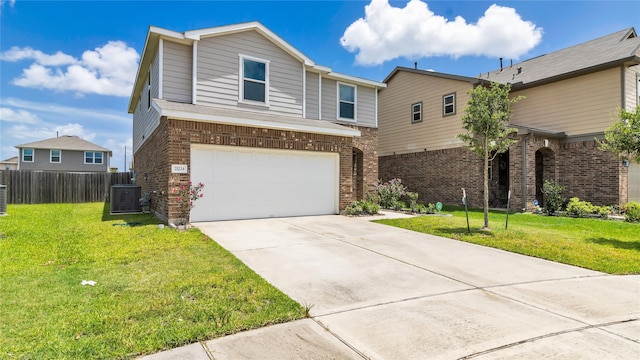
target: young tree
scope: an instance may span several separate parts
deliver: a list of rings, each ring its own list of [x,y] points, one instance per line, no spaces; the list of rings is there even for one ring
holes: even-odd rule
[[[456,136],[465,142],[467,147],[484,161],[484,229],[489,229],[488,213],[489,205],[488,174],[489,161],[493,160],[498,154],[507,151],[511,145],[517,141],[509,136],[513,133],[518,132],[516,128],[509,127],[512,110],[511,105],[523,97],[509,98],[510,85],[501,85],[493,82],[490,87],[478,86],[468,91],[470,98],[465,109],[462,118],[463,127],[467,132]]]
[[[632,112],[622,109],[618,109],[618,121],[606,130],[604,140],[600,142],[600,148],[605,151],[609,151],[626,160],[633,160],[640,164],[640,105]]]

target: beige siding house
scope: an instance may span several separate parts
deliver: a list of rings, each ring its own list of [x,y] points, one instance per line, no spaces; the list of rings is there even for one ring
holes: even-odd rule
[[[317,64],[261,24],[253,22],[184,32],[150,27],[129,105],[129,111],[133,116],[134,167],[143,192],[151,193],[151,207],[158,216],[174,224],[179,218],[177,189],[191,182],[205,184],[204,196],[190,212],[190,221],[201,221],[336,213],[354,200],[362,197],[378,179],[377,126],[378,91],[386,84],[334,72],[329,68]]]
[[[512,208],[531,208],[535,202],[543,203],[542,185],[546,179],[567,187],[565,194],[603,205],[621,204],[639,200],[640,165],[626,163],[598,149],[597,140],[613,122],[617,108],[635,109],[640,103],[640,40],[634,29],[630,28],[581,44],[505,67],[480,74],[477,78],[458,76],[398,67],[386,78],[387,88],[380,91],[379,104],[380,175],[382,179],[401,178],[411,189],[424,195],[423,201],[439,201],[455,204],[460,202],[462,188],[467,189],[472,204],[480,207],[482,196],[481,163],[455,138],[462,130],[460,118],[466,105],[466,92],[473,87],[492,82],[511,84],[513,96],[525,96],[524,100],[515,104],[511,123],[518,128],[518,142],[492,162],[490,170],[490,204],[496,207],[506,207],[507,194],[511,191]],[[447,94],[455,94],[453,115],[447,116],[442,112]]]

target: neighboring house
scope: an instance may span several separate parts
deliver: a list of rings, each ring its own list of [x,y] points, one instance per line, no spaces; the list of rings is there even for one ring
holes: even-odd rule
[[[159,217],[172,223],[179,218],[177,189],[190,181],[205,184],[203,196],[191,211],[191,221],[202,221],[337,213],[355,199],[364,198],[366,190],[378,180],[377,93],[385,84],[333,72],[330,68],[318,65],[261,24],[252,22],[190,31],[181,33],[150,26],[129,105],[129,113],[133,114],[134,169],[143,192],[151,192],[151,208]]]
[[[61,136],[44,140],[15,146],[20,152],[19,159],[18,170],[34,170],[49,171],[72,172],[107,172],[109,168],[110,157],[112,156],[112,151],[82,139],[76,136]]]
[[[506,207],[507,193],[511,191],[511,208],[531,208],[536,200],[543,204],[542,185],[547,179],[566,187],[565,196],[573,196],[602,205],[622,204],[632,200],[640,200],[640,165],[624,163],[613,155],[598,149],[596,138],[602,138],[604,130],[614,122],[617,108],[635,109],[640,103],[640,39],[631,28],[584,43],[485,73],[476,78],[458,76],[398,67],[384,81],[388,86],[379,93],[379,164],[381,179],[401,178],[410,190],[419,192],[423,201],[459,204],[462,196],[461,187],[466,189],[472,206],[482,206],[482,163],[455,136],[463,131],[461,120],[468,98],[467,91],[473,87],[492,82],[512,85],[512,95],[527,97],[514,105],[511,124],[518,129],[518,142],[492,162],[490,169],[490,206]]]
[[[0,170],[17,170],[18,168],[18,156],[16,156],[11,158],[4,160],[0,162]]]

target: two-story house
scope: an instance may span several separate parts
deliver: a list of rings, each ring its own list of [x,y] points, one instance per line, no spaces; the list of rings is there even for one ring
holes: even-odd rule
[[[112,155],[112,151],[108,149],[92,143],[77,136],[64,135],[57,137],[15,146],[19,150],[19,154],[18,170],[33,170],[48,171],[71,172],[107,172],[109,168],[110,158]]]
[[[383,81],[388,85],[379,94],[379,164],[381,179],[401,178],[411,190],[420,192],[424,201],[459,204],[462,196],[461,188],[466,188],[472,206],[482,206],[482,162],[455,137],[463,131],[461,120],[468,99],[467,90],[491,82],[511,85],[513,95],[526,97],[514,105],[511,124],[518,129],[518,142],[506,153],[495,158],[490,167],[490,204],[496,207],[504,207],[510,190],[512,209],[531,208],[536,200],[543,204],[542,186],[547,179],[566,187],[565,196],[573,196],[602,205],[622,204],[633,200],[640,201],[640,165],[621,161],[616,156],[599,150],[597,140],[616,119],[616,108],[634,110],[640,103],[640,40],[634,29],[630,28],[587,42],[481,74],[477,77],[466,77],[398,67]]]
[[[151,192],[151,209],[161,218],[171,223],[179,218],[177,189],[189,182],[205,184],[203,194],[191,211],[191,221],[256,218],[337,213],[354,200],[363,197],[366,189],[378,180],[377,93],[385,84],[338,73],[316,63],[258,22],[179,32],[153,27],[149,29],[128,109],[133,115],[134,167],[143,192]]]

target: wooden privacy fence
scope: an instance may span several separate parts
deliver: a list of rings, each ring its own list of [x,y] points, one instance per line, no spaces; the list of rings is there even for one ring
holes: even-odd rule
[[[7,185],[7,203],[12,204],[68,203],[103,202],[109,201],[110,187],[117,184],[130,184],[132,176],[130,172],[122,173],[73,173],[38,171],[0,170],[0,185]]]

